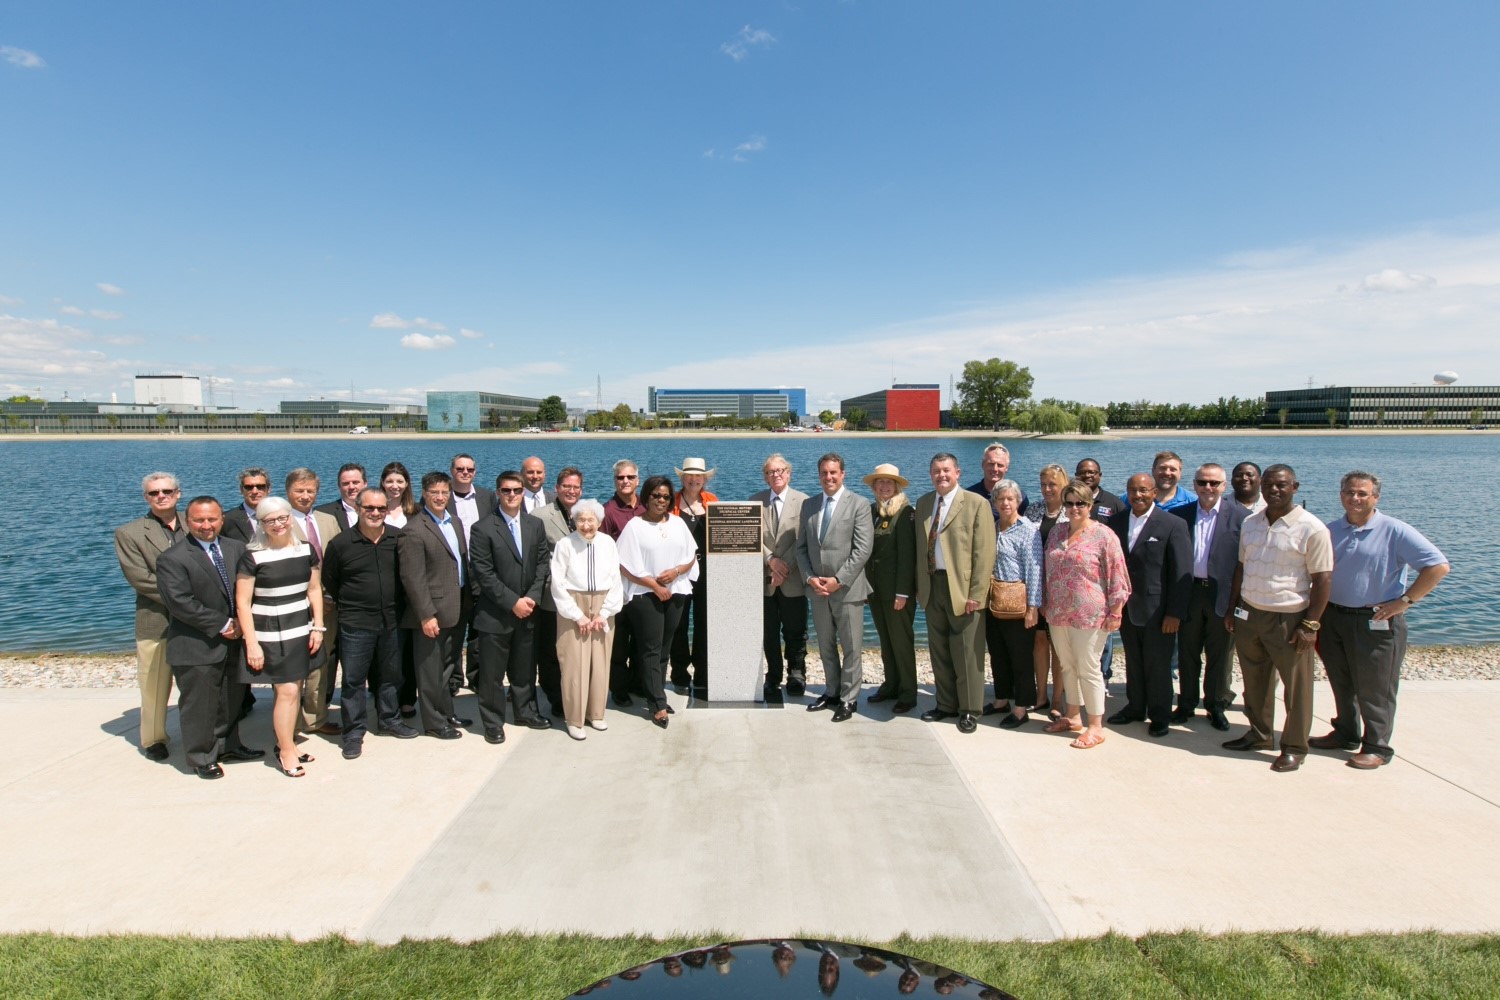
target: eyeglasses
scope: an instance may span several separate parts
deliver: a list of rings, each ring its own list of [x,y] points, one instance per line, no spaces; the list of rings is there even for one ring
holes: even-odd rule
[[[1224,480],[1195,479],[1194,481],[1196,486],[1213,487],[1220,487],[1224,485]]]
[[[367,513],[384,513],[388,511],[388,506],[360,505],[360,509]]]
[[[260,523],[270,526],[275,526],[289,523],[291,519],[289,515],[280,515],[280,516],[260,518]]]
[[[1078,501],[1064,501],[1062,507],[1076,509],[1089,507],[1090,503],[1086,501]]]
[[[524,493],[524,487],[500,487],[497,492],[504,495],[514,495]]]
[[[268,483],[242,483],[241,488],[243,492],[255,491],[266,492],[269,488]]]
[[[639,478],[637,474],[621,474],[614,477],[616,481],[635,480]]]
[[[162,497],[176,495],[179,489],[173,488],[171,489],[163,489],[149,490],[145,491],[148,497]]]

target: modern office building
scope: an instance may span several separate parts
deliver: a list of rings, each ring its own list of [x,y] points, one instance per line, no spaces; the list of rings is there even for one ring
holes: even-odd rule
[[[693,417],[724,415],[746,418],[762,416],[785,418],[787,412],[795,412],[799,417],[807,415],[806,387],[697,389],[658,388],[648,387],[648,413],[684,412]]]
[[[412,416],[421,416],[425,411],[423,406],[412,404],[385,403],[351,400],[329,399],[315,400],[286,400],[279,403],[279,412],[283,414],[352,414],[363,415],[384,414]]]
[[[941,388],[939,384],[895,384],[890,388],[842,400],[840,404],[840,415],[847,420],[852,410],[857,409],[864,411],[868,424],[890,430],[928,431],[940,429],[940,396]]]
[[[427,396],[427,429],[434,431],[476,431],[509,427],[532,419],[541,403],[540,399],[503,394],[475,391],[428,391]]]
[[[1404,427],[1423,426],[1452,427],[1500,423],[1500,386],[1473,386],[1440,384],[1360,387],[1333,386],[1267,392],[1263,422],[1268,425],[1284,425],[1290,427]]]
[[[173,409],[192,408],[203,408],[203,398],[201,380],[198,376],[175,375],[137,375],[134,379],[135,404]]]

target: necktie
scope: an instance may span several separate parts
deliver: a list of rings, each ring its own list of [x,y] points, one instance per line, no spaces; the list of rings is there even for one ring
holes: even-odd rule
[[[519,520],[513,520],[506,518],[507,522],[513,538],[518,556],[524,557],[519,529]]]
[[[825,497],[822,519],[819,532],[819,539],[820,543],[824,541],[830,524],[833,512],[834,501],[832,497]]]
[[[779,532],[780,506],[781,499],[779,495],[773,495],[771,501],[771,510],[773,534]]]
[[[928,566],[929,574],[936,573],[936,551],[939,544],[939,531],[941,524],[944,497],[938,493],[936,500],[928,541]]]
[[[307,540],[320,563],[322,559],[322,550],[313,515],[310,513],[305,515],[305,534]]]
[[[226,568],[218,543],[214,541],[209,545],[211,559],[218,574],[227,597],[233,606],[233,594]]]

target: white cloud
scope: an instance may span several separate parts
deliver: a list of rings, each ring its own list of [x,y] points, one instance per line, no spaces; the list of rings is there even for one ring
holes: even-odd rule
[[[42,69],[46,67],[45,61],[35,52],[11,46],[0,46],[0,57],[13,66],[25,69]]]
[[[13,382],[31,383],[33,389],[41,381],[45,395],[67,388],[83,388],[88,395],[98,395],[95,387],[104,379],[127,373],[133,374],[141,363],[133,360],[114,358],[94,346],[94,339],[89,331],[48,318],[39,320],[0,313],[0,355],[4,360],[0,376]]]
[[[753,28],[749,25],[744,25],[734,38],[720,46],[721,51],[736,62],[743,61],[750,53],[751,47],[766,47],[777,41],[769,31]]]
[[[750,155],[764,151],[768,142],[764,135],[752,135],[751,137],[736,146],[732,158],[736,162],[747,162]]]
[[[1367,276],[1358,284],[1361,290],[1369,292],[1405,292],[1429,289],[1436,283],[1434,278],[1424,274],[1410,273],[1396,269],[1388,268]]]
[[[97,289],[107,295],[114,296],[123,296],[127,294],[125,290],[119,286],[105,282],[101,282],[96,284]]]
[[[387,312],[375,315],[370,322],[370,328],[381,329],[409,329],[412,324],[393,312]]]
[[[437,332],[446,331],[447,327],[443,324],[424,317],[419,316],[412,321],[413,325],[425,329]]]
[[[64,315],[81,317],[87,314],[82,308],[70,305],[65,305],[60,307],[58,311]]]
[[[20,299],[0,294],[0,306],[12,306],[24,304],[22,299]]]
[[[117,311],[98,309],[91,309],[88,314],[96,319],[107,320],[119,320],[124,318],[124,314]]]
[[[485,336],[482,332],[466,328],[462,328],[458,331],[463,338],[474,340],[481,339]]]
[[[447,349],[453,347],[456,342],[452,337],[445,334],[430,336],[420,333],[411,333],[402,337],[400,343],[403,348],[426,351]]]

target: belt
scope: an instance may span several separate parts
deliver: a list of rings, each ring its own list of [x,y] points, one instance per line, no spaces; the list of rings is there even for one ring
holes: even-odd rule
[[[1194,577],[1194,585],[1204,588],[1210,588],[1213,584],[1213,580],[1206,578],[1198,578]]]
[[[1355,607],[1345,606],[1329,602],[1326,608],[1348,614],[1367,615],[1373,615],[1375,610],[1371,607]]]

